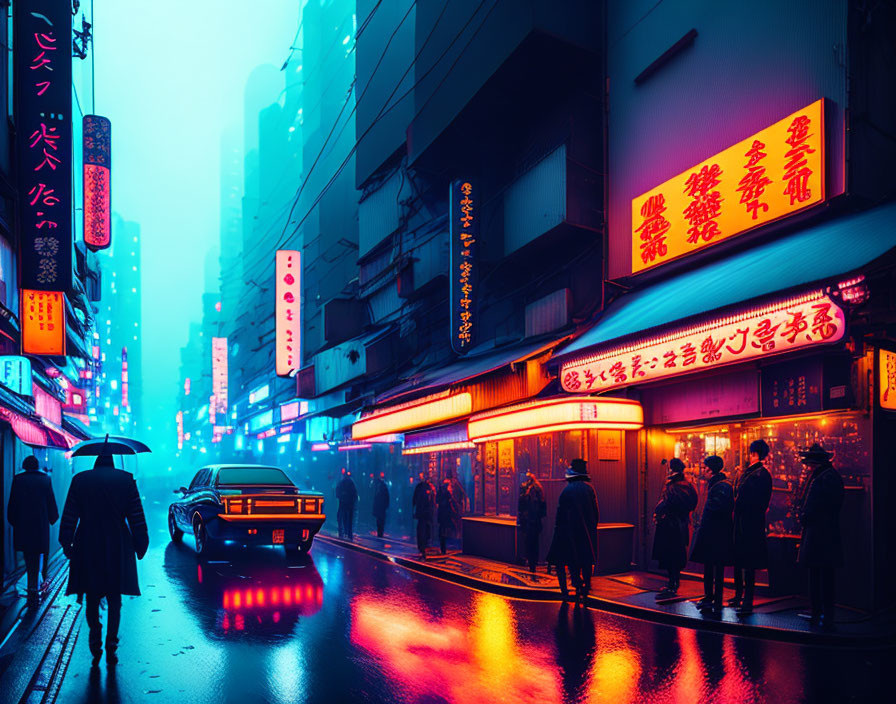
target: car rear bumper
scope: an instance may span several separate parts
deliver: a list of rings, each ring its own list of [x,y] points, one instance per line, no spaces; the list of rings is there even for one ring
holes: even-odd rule
[[[216,520],[208,522],[207,527],[208,536],[213,539],[248,545],[273,545],[275,531],[283,531],[283,544],[287,546],[295,546],[302,542],[310,540],[318,533],[326,517],[319,514],[314,516],[279,516],[273,515],[261,517],[245,516],[233,521],[233,517],[224,518],[219,515]]]

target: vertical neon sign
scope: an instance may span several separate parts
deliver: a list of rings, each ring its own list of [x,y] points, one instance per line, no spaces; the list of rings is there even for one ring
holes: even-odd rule
[[[95,251],[109,247],[111,242],[111,124],[108,118],[96,115],[85,115],[83,119],[83,218],[84,240],[87,247]]]
[[[129,388],[128,371],[127,350],[126,346],[122,348],[121,358],[122,360],[121,383],[121,403],[123,408],[129,409]]]
[[[458,180],[450,185],[450,263],[451,341],[452,348],[458,354],[464,354],[475,344],[477,321],[478,278],[479,194],[477,189],[470,181]]]
[[[301,365],[301,252],[290,250],[278,250],[276,254],[276,304],[275,308],[276,328],[276,375],[281,376],[288,376],[298,371]]]
[[[212,375],[214,406],[217,413],[226,414],[228,405],[228,339],[224,337],[212,337]],[[213,426],[217,421],[212,417],[211,419]],[[210,413],[210,417],[216,415]]]

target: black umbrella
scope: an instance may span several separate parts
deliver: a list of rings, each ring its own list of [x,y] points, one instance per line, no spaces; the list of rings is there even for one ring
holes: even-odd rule
[[[93,439],[84,441],[74,446],[71,451],[71,457],[84,456],[117,455],[133,455],[151,452],[150,448],[142,442],[133,439],[117,436],[107,436],[103,439]]]

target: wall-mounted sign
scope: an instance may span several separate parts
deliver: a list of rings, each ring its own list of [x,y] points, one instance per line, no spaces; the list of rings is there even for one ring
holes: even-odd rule
[[[879,353],[879,401],[881,408],[891,410],[896,410],[896,354],[892,351],[880,348]]]
[[[280,376],[288,376],[298,371],[301,365],[301,254],[297,251],[279,249],[276,253],[276,304],[275,308],[276,328],[276,374]]]
[[[71,48],[72,44],[70,7],[68,3],[31,0],[21,0],[14,5],[14,24],[17,148],[19,176],[20,249],[21,253],[20,278],[22,288],[43,291],[68,291],[72,282],[72,132],[71,109],[72,91]]]
[[[68,413],[82,415],[87,413],[87,392],[83,389],[70,385],[65,388],[66,394],[66,401],[61,408]]]
[[[109,247],[111,242],[111,124],[108,118],[96,115],[84,115],[83,120],[83,219],[84,240],[87,247],[95,251]]]
[[[21,356],[0,356],[0,384],[17,394],[25,396],[32,396],[32,369],[30,360]]]
[[[65,298],[63,292],[22,289],[21,317],[22,329],[21,337],[23,354],[65,356]]]
[[[763,417],[783,416],[822,411],[823,384],[822,361],[820,357],[801,359],[769,366],[761,368],[761,401]]]
[[[825,145],[824,100],[819,100],[669,180],[632,200],[632,272],[638,272],[691,253],[819,203],[825,199]]]
[[[621,460],[622,450],[622,433],[618,430],[598,430],[597,435],[597,456],[598,460],[611,461],[616,461]]]
[[[62,404],[60,400],[40,387],[35,385],[33,390],[34,392],[35,413],[43,418],[61,426],[62,422]]]
[[[454,181],[450,188],[450,278],[451,322],[451,346],[457,354],[464,354],[474,345],[478,320],[478,249],[480,209],[480,199],[478,189],[469,181]]]
[[[127,350],[126,346],[122,346],[121,358],[122,362],[121,367],[121,403],[123,408],[129,409],[129,386],[128,365]]]
[[[212,372],[213,394],[216,400],[215,408],[217,414],[226,414],[228,407],[228,339],[224,337],[212,337]]]
[[[774,355],[810,346],[836,342],[844,336],[846,324],[844,312],[828,296],[815,293],[724,317],[693,327],[680,328],[658,337],[639,340],[562,364],[560,376],[564,391],[576,393],[599,391],[675,376]]]
[[[184,439],[184,431],[183,412],[179,410],[176,414],[177,444],[178,451],[179,450],[183,449]]]

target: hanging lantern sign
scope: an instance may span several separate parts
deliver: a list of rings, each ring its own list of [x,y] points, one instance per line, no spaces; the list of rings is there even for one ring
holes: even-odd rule
[[[87,247],[93,251],[108,248],[111,242],[111,124],[108,118],[96,115],[85,115],[83,119],[83,218],[84,240]]]
[[[301,365],[301,352],[300,348],[301,332],[301,252],[290,250],[277,250],[276,255],[276,303],[275,307],[276,329],[276,375],[281,376],[289,376],[296,372]]]

